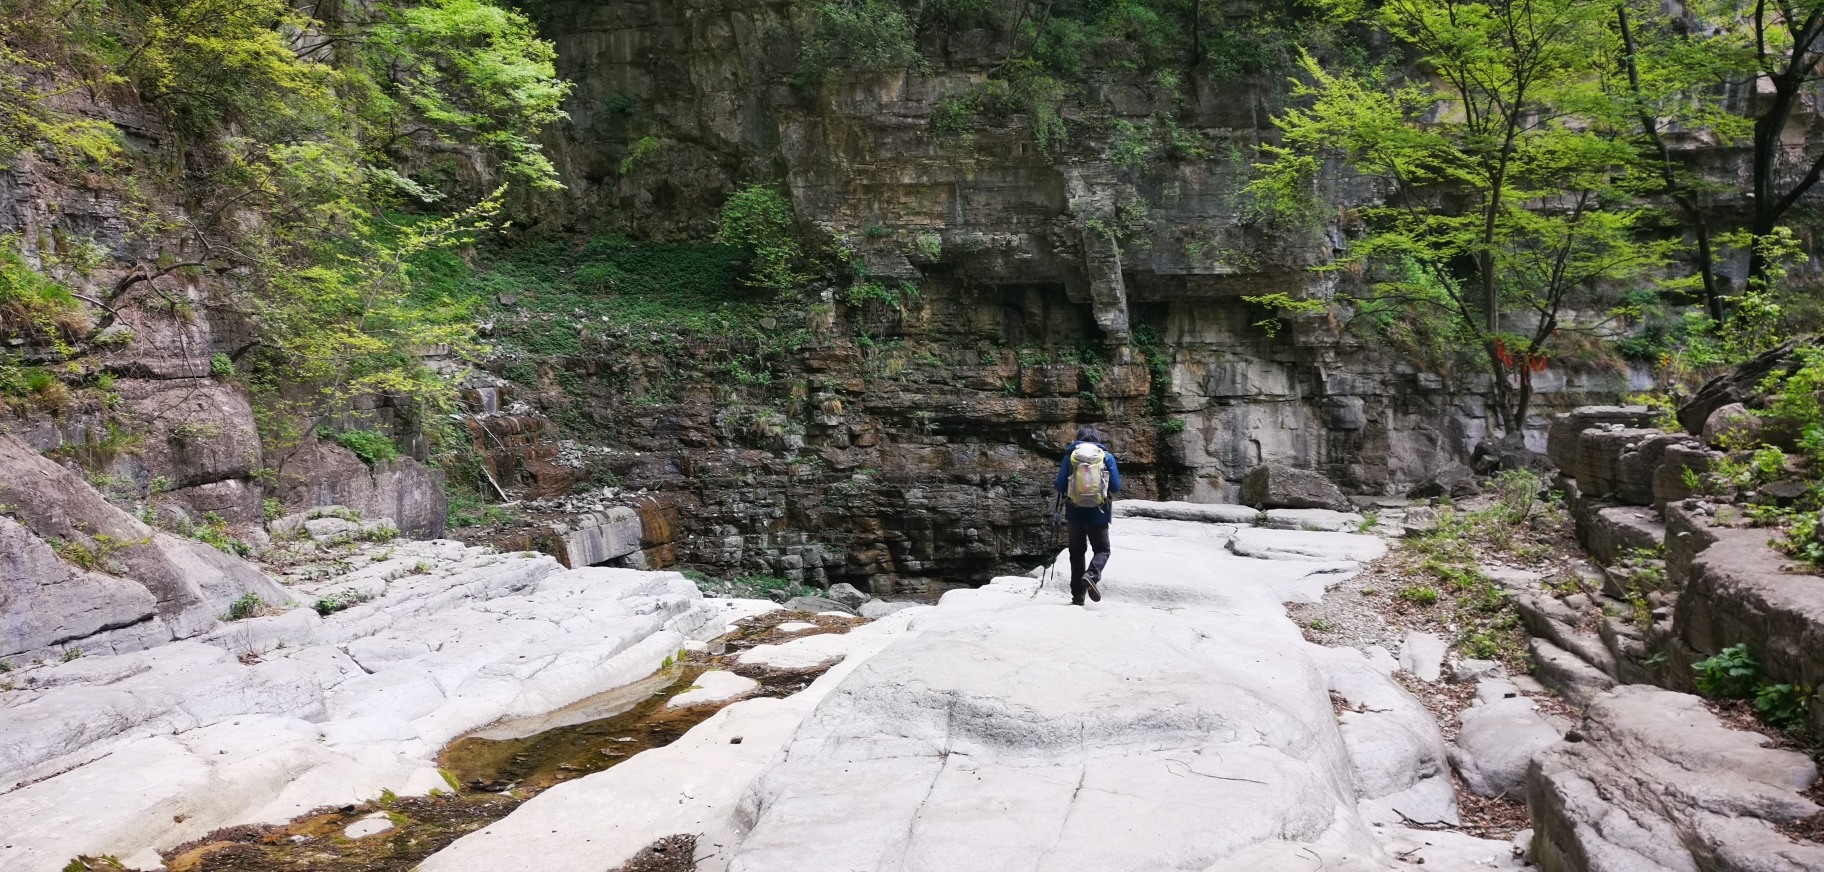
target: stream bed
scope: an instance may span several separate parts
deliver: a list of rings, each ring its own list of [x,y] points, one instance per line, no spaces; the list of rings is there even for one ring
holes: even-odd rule
[[[665,747],[736,699],[682,708],[666,708],[669,699],[691,688],[697,677],[710,669],[725,669],[754,679],[762,685],[754,696],[787,696],[802,689],[829,667],[800,671],[759,670],[736,663],[736,655],[752,646],[822,633],[842,633],[864,622],[781,610],[738,621],[738,630],[711,643],[708,652],[687,654],[641,681],[600,694],[545,715],[497,723],[452,741],[437,760],[453,790],[422,797],[383,796],[367,803],[319,809],[280,825],[229,827],[163,853],[169,872],[406,872],[459,838],[506,816],[527,799],[557,784],[611,768],[647,749]],[[791,620],[815,624],[815,629],[782,633],[776,626]],[[106,861],[83,858],[94,869],[111,868]],[[638,868],[659,868],[640,861]]]

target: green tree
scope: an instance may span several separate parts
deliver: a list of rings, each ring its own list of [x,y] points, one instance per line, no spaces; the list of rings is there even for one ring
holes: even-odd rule
[[[474,348],[467,303],[430,296],[416,284],[406,262],[427,248],[461,245],[494,226],[504,199],[494,183],[440,191],[434,158],[454,152],[512,184],[554,188],[556,173],[535,144],[541,128],[558,119],[569,85],[555,77],[554,52],[523,15],[493,0],[381,0],[371,3],[294,4],[286,0],[0,0],[0,164],[28,148],[71,170],[108,161],[110,173],[89,175],[90,184],[111,189],[129,208],[137,246],[158,252],[137,265],[94,303],[112,312],[133,305],[191,318],[196,301],[166,284],[181,275],[206,289],[203,307],[235,313],[252,330],[230,361],[261,397],[276,400],[285,386],[308,386],[325,402],[364,392],[403,395],[433,406],[448,399],[449,386],[420,362],[427,348]],[[51,96],[76,89],[97,95],[129,94],[165,121],[176,139],[157,151],[130,155],[118,149],[113,125],[59,115]]]
[[[1388,179],[1393,187],[1384,206],[1361,209],[1367,228],[1342,259],[1320,268],[1331,272],[1359,266],[1372,277],[1363,306],[1368,312],[1435,321],[1427,338],[1479,353],[1492,379],[1503,430],[1518,433],[1533,401],[1533,378],[1566,334],[1601,332],[1614,317],[1579,317],[1600,304],[1603,292],[1662,264],[1673,244],[1643,240],[1647,215],[1632,202],[1635,153],[1629,145],[1592,129],[1578,110],[1600,99],[1601,66],[1613,53],[1607,22],[1615,15],[1612,4],[1582,0],[1389,0],[1370,16],[1414,52],[1423,73],[1410,79],[1388,74],[1328,70],[1307,55],[1297,96],[1307,102],[1275,119],[1284,137],[1252,188],[1263,206],[1309,221],[1320,167],[1337,158],[1364,174]]]

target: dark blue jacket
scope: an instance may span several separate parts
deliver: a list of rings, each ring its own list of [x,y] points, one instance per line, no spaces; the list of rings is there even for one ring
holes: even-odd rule
[[[1105,463],[1110,473],[1110,498],[1101,507],[1081,507],[1073,505],[1066,501],[1064,505],[1065,518],[1068,522],[1095,525],[1109,525],[1112,520],[1112,493],[1122,490],[1122,482],[1115,456],[1099,443],[1088,443],[1104,448]],[[1081,442],[1073,442],[1066,451],[1054,484],[1055,490],[1060,494],[1066,494],[1072,469],[1070,455]]]

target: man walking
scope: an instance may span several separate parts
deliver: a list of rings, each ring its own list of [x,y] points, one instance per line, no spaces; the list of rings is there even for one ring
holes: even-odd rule
[[[1098,584],[1110,554],[1108,529],[1112,519],[1112,494],[1121,490],[1122,486],[1116,459],[1104,444],[1106,437],[1094,428],[1086,426],[1078,430],[1075,441],[1069,448],[1053,485],[1065,502],[1065,519],[1068,526],[1072,605],[1083,606],[1086,592],[1090,600],[1101,601]],[[1092,546],[1095,555],[1085,569],[1085,551]]]

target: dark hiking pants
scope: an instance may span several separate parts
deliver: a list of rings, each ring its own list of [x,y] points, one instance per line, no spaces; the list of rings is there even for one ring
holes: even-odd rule
[[[1099,578],[1110,557],[1109,528],[1108,524],[1090,524],[1070,522],[1068,526],[1068,546],[1071,569],[1071,592],[1073,601],[1082,602],[1088,587],[1084,581],[1086,549],[1093,547],[1094,555],[1089,564],[1089,569]]]

